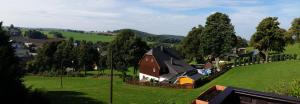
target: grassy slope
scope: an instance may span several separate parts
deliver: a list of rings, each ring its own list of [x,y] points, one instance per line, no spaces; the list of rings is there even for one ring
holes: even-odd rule
[[[67,38],[67,39],[72,37],[76,40],[83,40],[90,41],[94,42],[94,43],[98,41],[109,42],[113,40],[114,36],[98,35],[94,33],[80,33],[72,32],[58,31],[60,32],[64,35],[63,36]],[[42,31],[45,33],[50,37],[52,37],[51,34],[50,36],[48,32],[50,31]]]
[[[175,89],[161,88],[147,87],[131,85],[124,84],[119,78],[115,78],[114,85],[114,99],[115,103],[136,104],[142,103],[145,104],[151,104],[156,101],[161,100],[166,100],[175,102],[178,104],[182,104],[189,103],[202,92],[211,86],[218,84],[220,85],[231,86],[253,89],[261,91],[267,91],[273,85],[279,83],[283,81],[290,81],[296,79],[300,79],[300,72],[299,68],[300,61],[288,61],[284,62],[276,62],[272,63],[255,65],[238,67],[234,68],[223,75],[203,86],[199,88],[195,89]],[[64,78],[64,89],[59,88],[59,78],[42,77],[30,76],[26,76],[25,81],[26,85],[33,85],[34,88],[45,88],[50,94],[54,92],[52,99],[56,103],[60,103],[59,101],[66,103],[83,103],[79,101],[90,101],[90,103],[95,103],[108,102],[109,92],[109,78],[104,78],[98,79],[89,77],[85,78]],[[74,100],[66,100],[60,101],[67,96],[66,91],[77,92],[81,92],[83,95],[76,95],[76,99],[82,99],[76,102],[71,102]],[[94,100],[85,100],[87,99],[98,99],[95,101],[102,101],[100,102],[94,102]],[[54,94],[58,91],[65,91],[58,94]]]
[[[290,54],[298,54],[298,59],[300,55],[300,43],[298,43],[293,45],[288,45],[285,49],[285,53]]]

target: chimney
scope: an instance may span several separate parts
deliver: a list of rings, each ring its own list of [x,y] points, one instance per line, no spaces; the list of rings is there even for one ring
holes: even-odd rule
[[[173,59],[171,56],[171,65],[173,65],[174,64]]]

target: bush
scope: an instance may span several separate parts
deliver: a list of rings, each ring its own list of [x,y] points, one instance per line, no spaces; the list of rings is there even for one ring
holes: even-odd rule
[[[39,31],[33,30],[29,30],[25,32],[25,36],[29,38],[36,39],[47,39],[47,36],[41,32]]]
[[[46,94],[44,93],[46,93],[44,89],[35,89],[33,90],[28,93],[27,102],[29,104],[50,104],[50,102],[45,96]],[[28,88],[31,89],[31,87]]]
[[[295,81],[287,82],[283,82],[275,86],[272,86],[272,88],[270,88],[270,91],[278,94],[292,96],[300,98],[300,80],[293,80]]]

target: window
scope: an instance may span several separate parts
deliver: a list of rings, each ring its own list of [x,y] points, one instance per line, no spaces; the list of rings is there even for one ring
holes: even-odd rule
[[[153,68],[153,72],[155,72],[155,68]]]
[[[146,63],[148,60],[148,58],[146,58]]]
[[[151,59],[151,62],[153,62],[153,59]]]

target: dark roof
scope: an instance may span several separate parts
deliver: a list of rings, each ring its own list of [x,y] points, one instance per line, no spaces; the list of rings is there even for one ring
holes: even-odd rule
[[[300,100],[300,99],[293,97],[289,96],[275,95],[277,94],[263,92],[255,91],[247,89],[231,87],[227,87],[223,92],[215,96],[214,98],[209,101],[209,104],[229,104],[227,103],[234,104],[239,104],[243,103],[250,104],[288,104],[299,104]]]
[[[205,76],[199,73],[198,72],[195,68],[194,70],[187,71],[184,75],[194,80],[195,81],[196,81],[202,78],[203,77]]]
[[[147,52],[146,54],[151,55],[153,55],[156,59],[159,65],[161,70],[166,70],[170,73],[172,73],[176,74],[185,72],[185,71],[193,69],[194,68],[185,62],[184,61],[174,49],[168,48],[161,46],[157,46],[159,47],[156,47]]]

